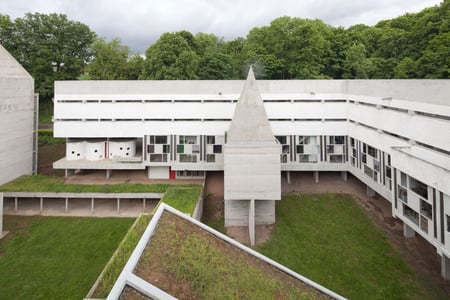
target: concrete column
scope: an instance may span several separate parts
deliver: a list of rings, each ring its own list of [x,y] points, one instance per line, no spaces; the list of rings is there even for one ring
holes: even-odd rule
[[[146,200],[147,199],[143,198],[143,212],[145,212],[146,204]]]
[[[443,253],[441,256],[441,274],[444,279],[449,280],[450,280],[450,259],[446,256]]]
[[[43,199],[44,198],[40,197],[40,211],[41,215],[43,212]]]
[[[117,214],[120,214],[120,198],[117,198]]]
[[[409,238],[413,238],[415,237],[415,233],[414,229],[413,229],[408,225],[405,223],[403,225],[403,231],[404,237]]]
[[[14,201],[14,210],[16,214],[18,211],[18,199],[16,196],[14,199],[15,203]]]
[[[255,245],[255,200],[253,199],[251,199],[249,205],[249,221],[248,223],[249,229],[250,245],[253,246]]]
[[[0,193],[0,240],[3,236],[3,193]]]
[[[110,178],[112,174],[112,170],[108,170],[110,169],[106,170],[106,179],[110,179]]]
[[[341,173],[341,177],[346,183],[348,180],[348,175],[347,171],[342,171]]]
[[[314,171],[314,180],[317,184],[319,181],[319,171]]]
[[[75,174],[75,170],[71,169],[65,169],[65,177],[67,178]]]
[[[94,198],[91,198],[91,212],[93,215],[94,212],[94,208],[95,210],[94,205],[95,207]]]
[[[288,171],[286,172],[287,180],[287,184],[290,184],[291,182],[291,176],[290,171]]]
[[[375,191],[368,186],[366,186],[366,195],[369,197],[375,197],[376,193]]]
[[[65,198],[65,213],[68,213],[69,211],[69,202],[68,198]]]

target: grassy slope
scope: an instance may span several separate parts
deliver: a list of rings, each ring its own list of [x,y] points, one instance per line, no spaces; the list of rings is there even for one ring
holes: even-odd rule
[[[11,231],[9,235],[0,242],[0,299],[80,299],[84,297],[132,223],[134,219],[116,218],[79,218],[6,216],[5,221],[5,230]]]
[[[429,297],[429,292],[434,287],[425,287],[415,276],[412,271],[400,257],[389,243],[386,236],[376,229],[361,209],[349,196],[325,194],[306,196],[289,195],[278,202],[276,208],[277,222],[270,240],[257,248],[257,250],[309,278],[351,299],[423,299]]]

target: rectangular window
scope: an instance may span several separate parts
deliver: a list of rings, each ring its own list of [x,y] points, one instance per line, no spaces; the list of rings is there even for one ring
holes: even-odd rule
[[[421,214],[428,218],[428,219],[432,220],[432,206],[431,204],[427,202],[422,199],[421,200]]]
[[[296,148],[298,154],[304,153],[304,146],[302,145],[297,145],[297,150]]]
[[[428,219],[422,216],[420,218],[420,227],[423,232],[428,233]]]
[[[287,144],[287,137],[285,136],[276,136],[277,140],[281,143],[279,144]]]
[[[207,154],[206,157],[206,162],[210,163],[214,163],[215,161],[215,155],[213,154]]]
[[[419,224],[419,214],[408,206],[404,204],[403,205],[403,215],[411,221],[418,226]]]
[[[450,216],[448,215],[446,215],[446,220],[447,228],[447,232],[450,232]]]
[[[402,200],[402,201],[406,203],[408,202],[407,199],[407,190],[399,185],[398,186],[398,198]]]
[[[213,153],[218,154],[222,153],[222,145],[214,145],[213,148]]]
[[[196,144],[197,142],[197,136],[179,136],[179,144]]]
[[[332,144],[344,144],[345,137],[343,136],[330,136],[329,139],[329,143]]]
[[[350,145],[353,147],[355,147],[355,139],[351,137],[350,140]]]
[[[154,153],[155,152],[154,147],[154,145],[147,145],[147,153]]]
[[[428,186],[422,182],[417,180],[410,176],[409,177],[409,188],[417,194],[426,199],[428,199]]]
[[[374,160],[373,163],[373,167],[375,171],[379,172],[380,170],[380,164],[378,160]]]
[[[367,155],[363,153],[361,156],[361,158],[362,162],[366,164],[367,162]]]
[[[364,173],[368,176],[372,178],[373,178],[373,170],[366,165],[364,165]]]
[[[367,148],[367,153],[374,158],[377,158],[378,157],[376,148],[373,147],[368,145]]]
[[[163,153],[170,153],[170,145],[163,145]]]
[[[400,182],[402,186],[407,187],[407,175],[405,173],[401,172],[401,180]]]
[[[390,167],[386,167],[385,172],[387,178],[392,178],[391,175],[391,168]]]
[[[331,154],[335,152],[334,149],[334,145],[327,145],[327,153]]]
[[[200,153],[200,145],[192,145],[192,153],[195,153],[193,154],[198,153],[196,154]]]
[[[167,144],[167,136],[155,136],[154,139],[155,137],[154,142],[156,144]]]
[[[344,157],[341,155],[330,155],[330,162],[333,163],[343,163],[344,161]]]
[[[299,163],[317,163],[318,159],[318,155],[314,154],[300,154],[299,157]]]
[[[183,163],[196,163],[197,161],[197,155],[189,154],[180,154],[179,157],[179,161]]]
[[[150,154],[150,159],[149,157],[150,162],[167,162],[167,155],[165,154]]]
[[[282,152],[283,154],[287,154],[290,153],[290,146],[288,145],[282,145]]]
[[[182,153],[180,154],[184,153],[184,145],[177,145],[177,153]]]
[[[206,136],[206,144],[215,144],[215,136]]]

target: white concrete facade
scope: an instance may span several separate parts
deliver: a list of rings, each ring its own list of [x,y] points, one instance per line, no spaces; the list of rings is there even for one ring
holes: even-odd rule
[[[314,171],[320,182],[320,171],[335,171],[350,172],[374,191],[392,203],[392,213],[434,246],[442,257],[450,257],[450,80],[318,80],[256,81],[273,134],[280,141],[281,151],[279,166],[282,171]],[[55,83],[55,136],[78,140],[103,139],[110,141],[125,138],[137,139],[138,162],[113,162],[110,156],[99,162],[60,160],[53,165],[57,168],[70,169],[90,168],[105,169],[148,169],[150,174],[162,174],[158,168],[165,167],[167,177],[201,176],[208,170],[225,170],[227,163],[224,153],[226,137],[244,81],[68,81]],[[254,211],[258,214],[258,200]]]
[[[38,97],[34,93],[34,80],[18,62],[0,45],[0,184],[10,181],[20,176],[36,172],[37,160],[37,131]]]

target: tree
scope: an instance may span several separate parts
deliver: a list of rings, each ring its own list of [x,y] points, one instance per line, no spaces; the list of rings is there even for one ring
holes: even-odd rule
[[[128,75],[126,72],[128,60],[130,52],[129,48],[121,43],[119,39],[113,39],[110,43],[106,42],[104,38],[97,38],[91,47],[93,55],[93,58],[86,68],[86,70],[89,75],[90,79],[97,80],[109,80],[128,79]]]
[[[401,79],[409,79],[414,78],[416,77],[417,69],[417,62],[412,59],[409,57],[405,57],[404,59],[400,61],[396,67],[394,69],[394,78]]]
[[[10,35],[6,34],[7,30],[5,24],[9,26],[7,20],[3,17],[0,25],[2,29],[0,38],[9,52],[14,56],[35,79],[36,90],[40,95],[40,99],[47,100],[52,99],[54,80],[75,79],[83,72],[84,66],[91,56],[90,47],[95,36],[87,26],[82,23],[68,20],[66,16],[61,14],[52,14],[28,13],[22,18],[18,18],[13,22]]]
[[[172,80],[195,79],[199,78],[196,74],[199,57],[191,46],[191,42],[189,36],[185,30],[181,32],[173,33],[164,33],[155,44],[151,45],[146,51],[146,58],[140,79],[145,79],[162,80],[167,79]]]
[[[365,46],[361,43],[354,43],[351,47],[344,51],[345,55],[345,60],[343,63],[343,68],[344,72],[343,74],[343,78],[354,79],[364,79],[368,78],[368,73],[370,68],[370,64],[366,57],[366,50]]]

